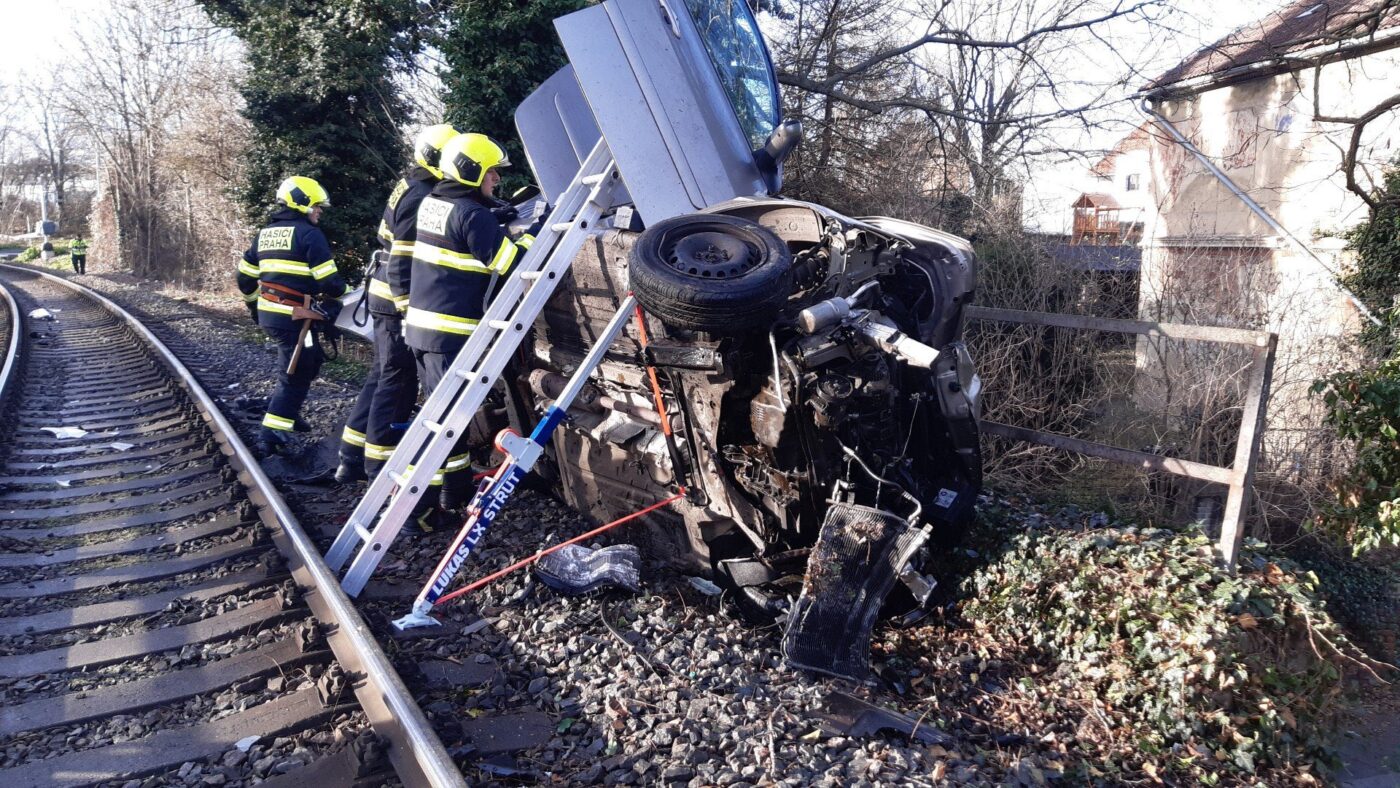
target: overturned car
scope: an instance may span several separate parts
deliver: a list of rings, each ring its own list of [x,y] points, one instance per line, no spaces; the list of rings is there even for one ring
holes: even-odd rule
[[[749,615],[786,621],[785,654],[797,666],[858,679],[866,674],[870,631],[891,590],[904,588],[916,603],[927,599],[935,582],[920,570],[931,551],[955,541],[971,515],[981,480],[978,428],[979,379],[960,337],[964,308],[974,295],[975,259],[965,240],[889,217],[852,218],[815,204],[769,196],[780,186],[782,162],[799,130],[781,121],[771,63],[747,5],[719,0],[609,0],[556,21],[571,63],[522,105],[516,121],[544,195],[557,194],[597,139],[605,139],[627,187],[627,204],[591,235],[527,342],[504,411],[521,432],[532,424],[538,404],[554,399],[630,291],[646,313],[646,347],[635,330],[615,343],[553,441],[552,470],[568,503],[602,521],[647,507],[683,486],[686,499],[647,517],[644,544],[652,558],[726,584]],[[705,123],[693,123],[696,107],[705,108]]]

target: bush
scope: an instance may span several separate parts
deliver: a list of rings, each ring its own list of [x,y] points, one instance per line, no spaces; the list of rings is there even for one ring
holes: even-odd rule
[[[1044,530],[1015,536],[1001,554],[963,580],[963,616],[975,631],[1016,651],[1020,662],[1045,665],[1045,671],[1019,679],[1019,688],[1043,708],[1064,707],[1103,723],[1097,745],[1081,735],[1074,747],[1095,766],[1082,776],[1141,774],[1207,785],[1263,771],[1272,779],[1304,775],[1331,763],[1328,745],[1340,711],[1337,701],[1347,669],[1372,671],[1374,664],[1345,637],[1314,594],[1317,578],[1284,559],[1268,557],[1252,545],[1242,553],[1240,574],[1232,576],[1218,567],[1210,542],[1203,537],[1156,529],[1100,528],[1085,530]]]
[[[39,246],[30,246],[19,253],[16,258],[17,262],[26,263],[39,259],[41,255],[41,250]]]
[[[1393,357],[1377,365],[1359,370],[1334,374],[1315,383],[1312,392],[1320,394],[1326,407],[1325,421],[1339,436],[1352,444],[1355,454],[1353,463],[1334,484],[1337,496],[1313,522],[1315,529],[1337,541],[1350,546],[1356,554],[1382,547],[1400,547],[1400,357]]]

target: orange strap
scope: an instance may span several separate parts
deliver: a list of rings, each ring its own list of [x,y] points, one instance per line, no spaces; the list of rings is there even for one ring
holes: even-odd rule
[[[292,306],[305,306],[307,302],[307,295],[293,288],[272,282],[262,281],[260,284],[262,297],[277,304]]]
[[[672,433],[657,375],[654,366],[647,361],[646,366],[657,410],[661,420],[661,427],[664,435],[670,438]],[[644,353],[649,346],[649,339],[641,306],[638,303],[635,307],[636,322],[639,334],[639,341]]]

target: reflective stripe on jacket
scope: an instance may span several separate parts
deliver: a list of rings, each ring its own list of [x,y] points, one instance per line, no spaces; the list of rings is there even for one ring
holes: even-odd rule
[[[455,353],[464,344],[483,315],[485,299],[494,274],[505,277],[529,245],[510,240],[476,189],[443,179],[419,206],[413,255],[409,306],[405,319],[405,343],[418,350]]]
[[[333,260],[329,246],[322,231],[310,222],[305,215],[291,209],[279,209],[271,214],[269,224],[260,231],[238,265],[237,282],[245,301],[257,302],[259,325],[271,328],[293,328],[292,307],[260,296],[261,284],[268,282],[314,296],[341,297],[348,289]]]
[[[376,268],[374,276],[368,284],[369,310],[376,314],[394,316],[402,314],[408,307],[417,210],[424,197],[430,193],[438,181],[428,170],[414,166],[406,176],[397,182],[387,201],[377,234],[383,248],[389,255],[388,260]]]

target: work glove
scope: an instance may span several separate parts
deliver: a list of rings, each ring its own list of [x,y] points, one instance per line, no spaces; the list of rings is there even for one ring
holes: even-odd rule
[[[537,237],[548,220],[552,210],[552,207],[546,204],[540,214],[526,231],[526,234]]]

